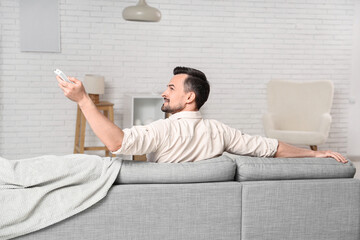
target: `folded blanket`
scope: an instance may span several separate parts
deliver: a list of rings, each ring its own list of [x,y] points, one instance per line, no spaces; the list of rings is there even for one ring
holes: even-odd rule
[[[35,231],[65,219],[88,208],[105,197],[108,191],[114,182],[117,176],[121,166],[121,160],[105,158],[92,155],[76,154],[64,156],[44,156],[20,160],[8,160],[0,157],[0,239],[9,239]]]

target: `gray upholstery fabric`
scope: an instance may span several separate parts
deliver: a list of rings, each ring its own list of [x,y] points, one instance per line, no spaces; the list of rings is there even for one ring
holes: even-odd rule
[[[186,183],[209,182],[233,181],[235,177],[236,165],[231,159],[225,156],[221,156],[216,158],[194,162],[176,163],[159,163],[135,161],[129,161],[123,160],[122,166],[115,184],[151,183]]]
[[[354,176],[356,169],[350,161],[345,164],[337,162],[335,159],[331,158],[262,158],[233,155],[228,155],[235,161],[237,166],[236,179],[238,181],[250,181],[273,180],[311,179],[320,179],[343,178],[351,178]]]
[[[274,178],[317,178],[317,174],[326,178],[343,176],[348,177],[355,171],[351,163],[341,164],[331,159],[263,159],[235,156],[241,175],[246,181],[242,182],[234,181],[235,163],[225,157],[191,163],[183,163],[161,164],[124,161],[123,175],[117,176],[120,183],[138,182],[146,181],[150,183],[158,182],[162,183],[198,181],[223,181],[227,179],[233,181],[221,182],[166,184],[122,184],[113,186],[105,199],[85,211],[52,226],[19,238],[42,240],[74,239],[143,240],[163,239],[170,240],[209,240],[241,240],[276,240],[280,239],[303,240],[351,240],[360,239],[360,180],[347,178],[337,179],[285,180],[275,181]],[[273,181],[248,181],[256,179],[263,180],[269,178]]]
[[[60,239],[75,240],[81,239],[92,240],[104,239],[109,240],[158,240],[162,239],[171,240],[208,240],[214,239],[229,240],[240,239],[241,203],[241,184],[237,182],[224,182],[220,183],[180,184],[114,185],[106,198],[92,207],[64,221],[44,229],[19,238],[19,239],[54,240]]]
[[[360,240],[360,181],[355,179],[330,179],[328,180],[314,180],[272,181],[246,182],[242,183],[243,189],[242,210],[242,240],[276,240],[281,239],[302,240],[306,239],[317,240]]]

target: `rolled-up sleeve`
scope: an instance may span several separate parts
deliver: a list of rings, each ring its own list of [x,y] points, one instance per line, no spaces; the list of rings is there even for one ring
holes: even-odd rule
[[[253,136],[246,134],[242,133],[240,130],[228,127],[229,126],[224,125],[225,131],[226,136],[224,136],[225,142],[225,150],[230,153],[242,155],[252,156],[259,157],[273,157],[276,153],[278,145],[278,140],[264,137],[260,136]]]
[[[150,125],[144,126],[135,126],[131,128],[123,129],[124,135],[121,148],[113,153],[113,154],[136,155],[140,155],[150,153],[156,151],[157,147],[158,138],[156,136],[156,132],[154,128]]]

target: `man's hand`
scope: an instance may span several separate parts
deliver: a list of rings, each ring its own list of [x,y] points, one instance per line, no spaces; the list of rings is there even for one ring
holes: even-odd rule
[[[121,148],[122,142],[124,135],[122,129],[118,127],[111,121],[101,113],[99,111],[96,106],[88,96],[83,85],[81,81],[73,77],[67,78],[74,84],[63,81],[60,77],[57,76],[58,83],[59,87],[63,90],[65,96],[78,104],[85,117],[93,131],[99,138],[108,148],[111,151],[115,151]]]
[[[342,163],[346,163],[349,161],[346,158],[339,153],[331,151],[327,150],[329,151],[315,151],[315,157],[325,158],[328,157],[334,158],[337,161]]]
[[[344,156],[343,156],[339,153],[331,151],[315,151],[308,149],[299,148],[283,142],[279,141],[277,152],[276,151],[275,157],[286,157],[290,158],[297,157],[303,158],[301,157],[312,157],[325,158],[329,157],[333,158],[337,161],[342,163],[346,163],[348,162]]]
[[[69,98],[71,100],[75,102],[79,103],[87,97],[87,94],[83,85],[81,81],[73,77],[68,77],[68,79],[74,84],[61,80],[62,79],[58,76],[56,76],[58,83],[59,87],[63,90],[65,96]]]

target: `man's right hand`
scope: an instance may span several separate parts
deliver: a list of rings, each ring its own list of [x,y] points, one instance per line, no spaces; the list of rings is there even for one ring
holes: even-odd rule
[[[71,100],[80,104],[80,102],[85,100],[88,96],[83,85],[81,81],[73,77],[68,77],[68,78],[73,84],[62,80],[59,76],[56,76],[58,83],[59,87],[63,90],[65,96]]]
[[[83,85],[81,81],[73,77],[68,77],[69,80],[75,84],[66,82],[62,80],[57,76],[58,83],[59,87],[63,90],[65,96],[78,104],[85,117],[93,131],[99,138],[108,148],[111,151],[116,151],[121,148],[122,142],[124,135],[122,129],[117,126],[100,112],[87,94]]]

